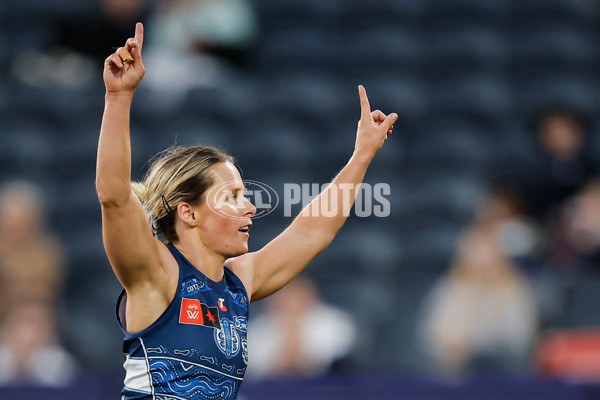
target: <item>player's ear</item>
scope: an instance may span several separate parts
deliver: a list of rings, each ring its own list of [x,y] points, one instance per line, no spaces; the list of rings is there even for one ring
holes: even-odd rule
[[[197,214],[196,216],[195,212],[195,208],[187,202],[180,202],[177,207],[177,213],[182,221],[191,226],[196,226],[198,222]]]

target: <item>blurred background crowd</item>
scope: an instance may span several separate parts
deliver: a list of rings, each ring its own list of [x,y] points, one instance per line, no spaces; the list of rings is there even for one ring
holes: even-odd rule
[[[356,84],[366,85],[373,108],[400,114],[394,133],[371,165],[365,182],[390,184],[390,217],[350,218],[331,246],[311,263],[300,280],[269,299],[254,304],[250,326],[250,379],[368,372],[431,376],[453,380],[472,375],[553,376],[590,382],[600,380],[600,140],[597,113],[600,103],[600,3],[594,0],[226,0],[0,0],[0,358],[0,384],[69,385],[81,371],[121,371],[121,335],[114,318],[114,304],[120,289],[102,247],[100,210],[94,187],[95,156],[103,104],[102,65],[105,57],[132,35],[136,20],[146,23],[144,56],[147,74],[137,92],[132,113],[133,179],[140,179],[152,155],[174,144],[214,144],[235,156],[247,179],[261,181],[281,193],[284,183],[326,183],[351,155],[359,110]],[[256,221],[250,240],[251,251],[259,248],[291,222],[280,209]]]

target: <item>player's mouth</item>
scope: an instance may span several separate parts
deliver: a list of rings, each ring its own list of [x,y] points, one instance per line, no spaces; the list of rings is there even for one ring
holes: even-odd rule
[[[239,232],[248,234],[252,226],[251,222],[250,224],[245,225],[239,228],[238,230]]]

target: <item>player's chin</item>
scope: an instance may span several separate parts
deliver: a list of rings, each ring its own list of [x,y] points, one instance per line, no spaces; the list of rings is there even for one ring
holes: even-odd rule
[[[247,253],[249,250],[248,244],[247,240],[242,243],[241,243],[237,246],[236,247],[234,252],[235,254],[231,256],[233,257],[236,257]]]

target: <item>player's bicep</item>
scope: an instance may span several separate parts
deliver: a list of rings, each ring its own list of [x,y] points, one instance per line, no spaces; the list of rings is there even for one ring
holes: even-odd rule
[[[137,283],[146,282],[151,279],[153,274],[158,274],[160,263],[159,246],[160,242],[154,237],[146,214],[138,198],[132,192],[128,201],[119,206],[102,205],[102,226],[104,247],[115,274],[126,289]]]

